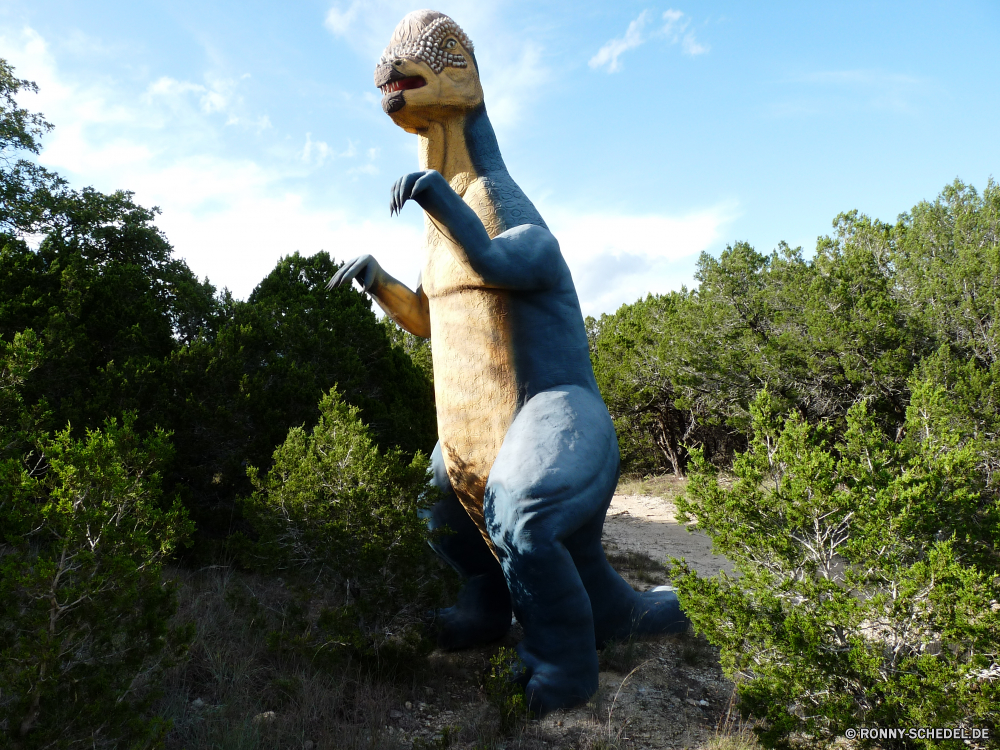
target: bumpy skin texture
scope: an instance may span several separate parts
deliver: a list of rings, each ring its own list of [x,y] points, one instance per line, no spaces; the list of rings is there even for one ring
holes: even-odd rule
[[[440,537],[434,549],[467,581],[455,606],[435,613],[441,646],[460,648],[494,640],[507,633],[512,610],[526,633],[518,647],[530,709],[540,714],[586,701],[598,688],[597,648],[609,640],[636,634],[684,631],[689,626],[672,591],[635,592],[608,565],[601,546],[602,527],[620,472],[616,434],[593,377],[582,315],[574,284],[557,242],[538,213],[507,172],[485,109],[471,44],[450,18],[431,11],[418,11],[402,20],[375,73],[376,83],[384,90],[383,108],[401,126],[420,135],[422,164],[437,167],[405,175],[393,186],[389,210],[396,213],[411,199],[425,210],[427,261],[415,293],[391,277],[368,255],[347,263],[330,282],[333,287],[356,278],[392,318],[415,334],[432,337],[440,441],[432,456],[433,482],[442,496],[426,518],[432,529],[447,526],[455,533]]]

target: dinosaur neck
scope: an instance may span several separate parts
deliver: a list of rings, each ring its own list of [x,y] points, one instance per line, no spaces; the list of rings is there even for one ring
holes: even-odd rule
[[[426,130],[418,134],[418,152],[422,169],[433,169],[439,172],[461,193],[473,179],[479,176],[506,172],[494,131],[489,121],[484,104],[470,111],[463,111],[450,118],[432,121]]]
[[[512,227],[528,223],[546,227],[545,223],[532,203],[520,190],[509,174],[501,155],[496,137],[483,104],[446,119],[432,121],[425,131],[418,133],[420,165],[424,169],[435,169],[447,179],[453,189],[464,198],[471,185],[478,181],[484,189],[498,223],[492,229],[499,232]]]

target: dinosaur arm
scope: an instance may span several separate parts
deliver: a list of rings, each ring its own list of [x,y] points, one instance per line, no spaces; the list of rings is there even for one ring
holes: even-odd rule
[[[440,173],[430,170],[420,173],[414,173],[401,178],[393,192],[393,206],[397,211],[408,197],[416,200],[441,230],[454,241],[452,250],[459,256],[458,260],[482,277],[488,285],[501,288],[524,290],[536,290],[551,286],[560,266],[558,243],[548,230],[540,226],[528,224],[513,228],[491,240],[482,222],[475,212],[451,187]]]
[[[424,294],[422,286],[418,286],[416,293],[394,278],[383,272],[382,278],[368,290],[385,314],[408,332],[422,338],[430,338],[431,334],[428,298]]]
[[[350,284],[352,280],[358,281],[364,291],[371,295],[388,317],[412,334],[424,338],[430,338],[430,321],[428,300],[419,281],[416,293],[385,272],[371,255],[362,255],[344,264],[330,280],[326,288],[331,289]]]

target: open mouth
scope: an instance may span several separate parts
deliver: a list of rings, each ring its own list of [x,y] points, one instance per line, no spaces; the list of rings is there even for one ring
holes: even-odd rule
[[[383,95],[386,95],[395,92],[404,90],[420,88],[426,85],[426,80],[420,76],[412,76],[390,81],[379,87]]]

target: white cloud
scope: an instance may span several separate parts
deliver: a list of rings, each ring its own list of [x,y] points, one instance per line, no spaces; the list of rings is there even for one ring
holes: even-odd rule
[[[683,53],[694,56],[707,52],[709,47],[698,42],[693,30],[689,30],[690,20],[682,11],[669,9],[662,14],[663,26],[659,29],[650,33],[645,30],[651,14],[646,9],[630,23],[624,35],[613,39],[604,44],[588,63],[593,70],[606,66],[609,73],[619,72],[623,67],[619,58],[626,52],[637,47],[654,38],[666,38],[669,44],[680,44]]]
[[[698,43],[696,40],[693,32],[689,32],[684,37],[682,43],[682,49],[685,54],[694,56],[705,53],[709,50],[709,46]]]
[[[300,157],[301,161],[306,164],[318,167],[323,165],[329,159],[349,159],[357,156],[357,144],[352,140],[348,140],[348,145],[343,151],[338,153],[324,141],[313,141],[310,133],[306,133],[306,139]],[[369,149],[369,158],[373,160],[377,154],[377,149]]]
[[[0,47],[18,75],[38,82],[41,93],[24,97],[22,104],[33,111],[41,111],[57,126],[44,140],[39,162],[71,178],[75,184],[91,184],[104,191],[127,186],[140,204],[163,209],[156,222],[195,273],[231,290],[238,297],[246,297],[282,256],[297,250],[309,255],[324,248],[340,261],[364,253],[375,253],[399,279],[415,283],[423,234],[416,211],[397,220],[365,220],[340,207],[312,207],[301,177],[324,161],[344,159],[343,173],[349,175],[359,147],[352,141],[340,152],[307,134],[303,149],[273,163],[218,155],[217,136],[225,121],[219,119],[219,107],[231,106],[234,99],[226,81],[207,78],[204,85],[161,76],[148,85],[143,96],[131,99],[108,84],[78,83],[63,75],[42,37],[30,28],[19,33],[0,37]],[[361,172],[377,169],[378,149],[366,149],[367,162],[359,167]],[[272,126],[265,115],[247,122],[262,131]]]
[[[328,144],[322,141],[312,142],[311,133],[306,133],[306,140],[300,158],[305,164],[314,163],[321,164],[332,152]]]
[[[678,10],[674,10],[673,8],[667,8],[663,13],[663,20],[668,23],[663,27],[663,34],[669,34],[671,29],[684,18],[684,13]]]
[[[621,37],[610,40],[589,60],[589,65],[593,70],[606,65],[609,73],[617,72],[622,68],[618,58],[627,51],[636,48],[645,42],[646,38],[643,34],[643,29],[649,17],[649,11],[644,11],[629,24],[625,34]]]
[[[355,50],[370,57],[373,65],[390,39],[396,24],[407,14],[415,9],[411,0],[352,0],[348,3],[343,0],[337,0],[328,10],[325,20],[325,26],[334,36],[340,38]],[[509,18],[509,9],[503,9],[494,3],[484,3],[479,0],[456,0],[441,10],[449,15],[468,33],[475,43],[478,31],[494,33],[503,31],[505,18]]]
[[[501,59],[497,49],[482,57],[482,81],[491,123],[501,131],[505,128],[516,126],[522,119],[524,113],[545,89],[546,85],[554,78],[552,72],[542,61],[542,47],[526,42],[519,48],[501,47],[505,53]]]
[[[693,284],[694,263],[701,252],[709,250],[721,242],[724,228],[738,216],[738,203],[726,202],[711,208],[679,216],[652,215],[584,214],[560,209],[556,206],[539,205],[571,269],[585,315],[596,315],[614,310],[623,303],[634,301],[650,292],[659,293]]]
[[[708,52],[710,48],[706,45],[699,43],[696,38],[693,30],[689,30],[691,21],[683,12],[673,9],[669,9],[663,13],[662,19],[666,22],[662,28],[660,33],[672,44],[680,43],[683,54],[695,56]]]
[[[334,6],[330,8],[325,19],[325,26],[334,34],[338,36],[346,36],[350,31],[351,27],[358,15],[358,13],[362,6],[361,0],[355,0],[344,10],[337,6]]]

